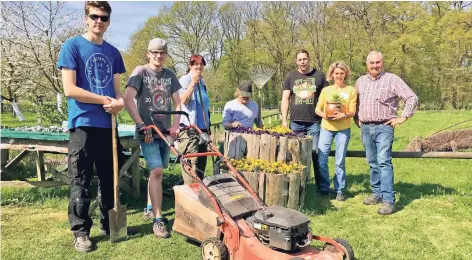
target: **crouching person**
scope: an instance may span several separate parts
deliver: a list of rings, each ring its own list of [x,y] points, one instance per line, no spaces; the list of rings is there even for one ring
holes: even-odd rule
[[[224,108],[223,115],[223,126],[227,129],[238,128],[236,127],[252,128],[255,123],[257,127],[262,128],[263,124],[262,119],[258,118],[259,109],[257,104],[251,100],[252,94],[252,85],[247,82],[242,82],[238,87],[236,91],[236,99],[230,101],[226,103]]]

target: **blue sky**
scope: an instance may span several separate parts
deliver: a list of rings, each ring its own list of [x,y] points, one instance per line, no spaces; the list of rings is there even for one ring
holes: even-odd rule
[[[112,8],[111,24],[105,36],[105,39],[120,50],[125,50],[128,46],[131,35],[144,25],[148,18],[157,15],[158,11],[165,6],[169,7],[174,3],[169,1],[159,1],[161,2],[151,1],[147,2],[143,1],[109,1]],[[85,1],[72,1],[67,3],[68,7],[75,9],[83,14]]]

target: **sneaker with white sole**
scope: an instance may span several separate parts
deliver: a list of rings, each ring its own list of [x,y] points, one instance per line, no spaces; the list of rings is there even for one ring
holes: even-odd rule
[[[78,252],[82,252],[84,253],[89,252],[93,249],[93,245],[89,237],[90,236],[83,236],[81,237],[75,237],[73,243],[74,243],[74,247]]]
[[[346,198],[343,192],[342,191],[338,191],[336,196],[336,200],[339,201],[345,201],[346,199]]]
[[[144,220],[149,221],[153,219],[154,217],[154,215],[152,211],[147,211],[147,208],[144,208]]]
[[[154,235],[158,238],[166,238],[170,237],[170,234],[163,220],[160,220],[153,223],[153,231]]]

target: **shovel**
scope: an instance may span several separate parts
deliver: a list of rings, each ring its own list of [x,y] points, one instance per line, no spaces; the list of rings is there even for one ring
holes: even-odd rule
[[[119,187],[118,164],[117,150],[116,129],[116,120],[115,115],[112,114],[112,130],[113,158],[113,167],[114,195],[114,208],[108,211],[109,216],[110,234],[110,241],[114,243],[127,238],[127,222],[126,207],[121,205],[119,201]]]

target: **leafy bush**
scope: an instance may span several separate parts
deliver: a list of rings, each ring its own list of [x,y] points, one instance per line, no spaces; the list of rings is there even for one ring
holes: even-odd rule
[[[57,108],[57,104],[52,102],[45,103],[43,104],[41,113],[43,119],[47,125],[55,125],[60,126],[62,125],[62,121],[67,121],[68,107],[67,102],[67,98],[63,98],[61,104],[62,114]]]

